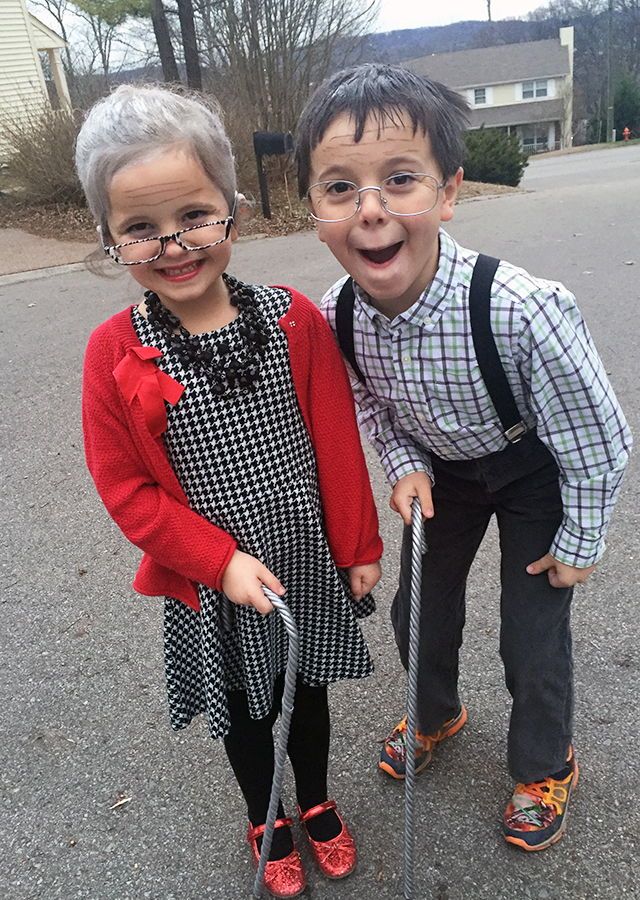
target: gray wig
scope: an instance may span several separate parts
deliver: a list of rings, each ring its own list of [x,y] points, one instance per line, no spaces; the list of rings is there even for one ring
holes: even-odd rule
[[[76,144],[76,168],[91,212],[104,233],[108,234],[107,215],[109,211],[108,190],[112,179],[119,170],[133,163],[141,162],[162,151],[178,144],[186,145],[200,163],[208,176],[222,192],[231,211],[234,205],[236,179],[232,148],[223,126],[219,106],[213,98],[176,92],[165,87],[122,85],[91,108],[79,132]]]

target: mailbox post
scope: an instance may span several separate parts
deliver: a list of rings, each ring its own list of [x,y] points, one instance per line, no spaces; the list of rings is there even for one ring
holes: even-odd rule
[[[266,156],[283,155],[293,150],[293,137],[291,133],[269,132],[253,132],[253,138],[254,150],[256,159],[263,217],[267,219],[271,219],[271,213],[269,199],[268,184],[262,158]]]

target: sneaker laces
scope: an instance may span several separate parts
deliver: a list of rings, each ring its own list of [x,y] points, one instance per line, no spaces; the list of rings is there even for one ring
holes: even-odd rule
[[[405,742],[405,735],[407,731],[408,720],[406,715],[393,729],[384,742],[397,749],[404,748]],[[417,743],[421,744],[425,751],[429,751],[433,749],[434,742],[432,738],[417,731],[416,736]]]
[[[524,810],[522,800],[532,800],[544,807],[553,808],[558,815],[562,815],[568,796],[567,789],[552,779],[548,778],[540,781],[529,783],[518,783],[515,788],[512,799],[515,807]]]

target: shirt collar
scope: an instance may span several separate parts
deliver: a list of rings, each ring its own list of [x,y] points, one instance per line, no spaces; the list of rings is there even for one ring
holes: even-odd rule
[[[451,289],[456,283],[456,271],[460,257],[458,245],[442,227],[439,231],[439,259],[438,268],[433,279],[411,307],[393,319],[394,326],[403,322],[419,325],[435,323],[443,313],[451,296]],[[359,302],[359,306],[372,321],[381,320],[388,324],[388,319],[375,308],[371,302],[369,295],[356,284],[354,284],[356,298]]]

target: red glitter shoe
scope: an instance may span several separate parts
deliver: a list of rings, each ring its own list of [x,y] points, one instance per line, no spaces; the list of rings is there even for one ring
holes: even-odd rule
[[[335,837],[326,841],[316,841],[312,839],[307,828],[305,831],[312,854],[321,872],[327,877],[333,879],[340,879],[346,877],[354,871],[357,861],[357,853],[354,841],[346,824],[337,810],[335,800],[328,800],[303,812],[299,808],[300,820],[303,825],[309,820],[329,810],[333,810],[339,819],[342,826],[340,833]]]
[[[301,894],[306,889],[306,880],[299,852],[295,849],[281,860],[267,861],[263,882],[264,887],[274,898],[293,898]],[[260,857],[260,853],[257,846],[257,839],[263,835],[266,825],[252,827],[250,823],[246,839],[250,845],[254,861],[257,867]],[[292,819],[288,817],[276,820],[274,828],[291,827],[293,823]]]

